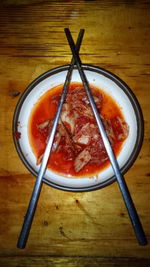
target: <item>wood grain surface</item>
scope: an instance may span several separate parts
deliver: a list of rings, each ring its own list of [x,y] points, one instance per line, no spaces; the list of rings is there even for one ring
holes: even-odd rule
[[[12,122],[14,110],[19,98],[31,81],[49,69],[70,63],[71,53],[64,32],[64,27],[69,27],[75,39],[81,27],[85,29],[85,34],[81,49],[81,58],[84,63],[92,64],[106,69],[114,73],[127,83],[137,97],[142,108],[145,122],[145,133],[143,147],[135,163],[125,176],[126,181],[136,206],[148,239],[150,239],[150,126],[149,118],[150,96],[150,1],[95,1],[70,1],[2,0],[0,4],[0,118],[0,207],[0,266],[143,266],[150,266],[150,245],[143,246],[138,245],[125,208],[117,183],[96,191],[84,193],[75,193],[60,191],[45,185],[43,187],[27,245],[23,251],[16,248],[17,240],[35,180],[20,160],[14,146],[12,136]]]

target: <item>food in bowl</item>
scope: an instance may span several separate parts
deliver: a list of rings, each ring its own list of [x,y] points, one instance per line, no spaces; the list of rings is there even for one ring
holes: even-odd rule
[[[47,167],[56,172],[62,175],[79,177],[84,176],[92,176],[108,166],[109,162],[108,156],[104,145],[86,93],[82,83],[71,83],[69,86],[65,102],[64,102],[57,129],[52,148],[52,150]],[[57,109],[63,88],[63,85],[58,85],[45,93],[34,106],[30,116],[28,128],[29,132],[30,143],[36,158],[36,164],[39,165],[41,163],[42,159],[53,122],[54,117]],[[96,106],[98,110],[111,145],[116,156],[119,154],[124,140],[128,137],[129,128],[119,107],[113,98],[101,90],[90,84],[90,88],[93,95]]]
[[[126,124],[126,128],[128,132],[127,136],[118,150],[117,154],[117,160],[122,174],[126,173],[136,159],[140,151],[143,139],[143,116],[138,102],[135,96],[128,86],[119,78],[110,72],[101,68],[89,65],[82,65],[83,69],[90,85],[95,89],[96,93],[98,89],[101,96],[102,94],[103,101],[112,99],[119,109],[119,113]],[[37,157],[42,153],[42,149],[39,154],[39,152],[35,150],[34,146],[31,142],[31,136],[29,133],[29,124],[33,114],[41,100],[48,95],[53,95],[55,90],[56,89],[64,84],[69,66],[61,66],[48,71],[40,76],[31,83],[20,97],[14,113],[13,122],[13,136],[16,149],[20,158],[28,169],[33,175],[37,176],[40,167],[37,163]],[[94,167],[91,171],[93,174],[91,179],[90,172],[85,175],[85,168],[87,168],[89,163],[80,170],[72,175],[66,174],[66,169],[61,172],[55,171],[51,168],[47,168],[43,178],[43,182],[58,189],[70,191],[79,192],[94,190],[101,188],[110,184],[116,180],[112,167],[106,160],[102,166],[97,168],[95,175]],[[75,67],[72,74],[71,84],[81,83],[81,79],[77,68]],[[40,125],[48,120],[53,120],[54,111],[41,118],[39,114],[40,120],[36,122]],[[41,109],[49,111],[45,105]],[[109,114],[112,115],[115,110],[114,107]],[[109,117],[103,114],[102,116],[107,119],[111,119]],[[101,108],[101,114],[105,111]],[[70,164],[69,160],[66,164]],[[57,101],[57,96],[55,100]]]

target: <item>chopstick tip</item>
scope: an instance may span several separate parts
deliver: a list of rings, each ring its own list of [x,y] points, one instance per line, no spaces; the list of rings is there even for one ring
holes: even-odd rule
[[[65,27],[67,28],[64,28],[64,32],[67,33],[65,32],[70,32],[69,28]]]

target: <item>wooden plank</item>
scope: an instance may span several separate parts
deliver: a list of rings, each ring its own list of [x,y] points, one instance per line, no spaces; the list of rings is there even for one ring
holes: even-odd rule
[[[89,267],[93,266],[94,267],[102,266],[109,267],[127,267],[125,266],[132,267],[139,267],[143,266],[145,267],[149,267],[150,261],[149,259],[145,259],[127,258],[111,258],[89,257],[48,257],[50,256],[42,257],[33,257],[29,256],[31,257],[7,257],[9,258],[4,257],[0,257],[0,262],[3,267],[7,266],[14,267],[19,266],[21,267],[26,266],[30,267],[31,266],[42,266],[53,267],[57,266],[66,267],[85,267],[83,266]]]
[[[6,188],[1,194],[1,231],[0,236],[2,241],[0,245],[1,255],[39,255],[39,253],[44,255],[48,254],[53,255],[80,255],[106,256],[110,257],[112,256],[121,257],[119,256],[142,257],[149,258],[149,246],[142,247],[137,244],[126,210],[116,183],[104,189],[92,192],[84,193],[70,193],[57,190],[44,185],[38,205],[29,239],[28,244],[25,250],[17,250],[16,245],[17,239],[32,189],[34,180],[31,175],[26,174],[22,175],[13,175],[1,177],[0,182],[0,188]],[[134,187],[129,186],[134,200],[138,210],[147,235],[149,236],[149,205],[148,196],[149,184],[140,184],[141,178],[139,177],[136,181]]]

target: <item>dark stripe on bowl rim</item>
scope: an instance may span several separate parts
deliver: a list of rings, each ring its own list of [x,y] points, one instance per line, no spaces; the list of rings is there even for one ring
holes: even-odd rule
[[[110,79],[115,83],[122,89],[129,99],[135,112],[136,119],[137,123],[137,137],[133,151],[125,165],[121,169],[121,174],[125,174],[134,163],[140,151],[143,142],[144,132],[144,123],[142,111],[138,101],[136,97],[132,91],[124,81],[123,81],[117,76],[109,71],[99,67],[86,64],[83,64],[83,69],[88,71],[92,71],[102,75]],[[31,82],[24,92],[21,96],[18,102],[14,113],[12,126],[13,136],[14,143],[19,156],[26,167],[34,176],[37,176],[37,173],[27,161],[20,148],[19,141],[15,138],[14,133],[18,131],[18,127],[17,123],[22,104],[28,95],[37,84],[47,78],[62,71],[67,71],[69,66],[70,65],[65,65],[50,70],[44,73]],[[72,187],[64,186],[51,182],[47,179],[43,177],[43,182],[55,188],[60,189],[65,191],[78,192],[82,192],[96,190],[107,186],[116,181],[116,177],[112,175],[108,180],[96,185],[84,187]]]

